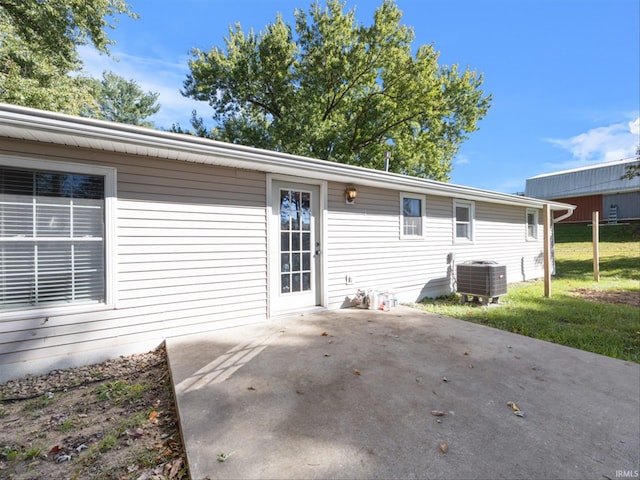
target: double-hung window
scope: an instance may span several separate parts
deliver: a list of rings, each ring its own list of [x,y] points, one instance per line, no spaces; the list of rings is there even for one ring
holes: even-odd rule
[[[474,206],[473,202],[454,200],[454,237],[456,242],[473,241],[474,219]]]
[[[424,195],[401,194],[401,238],[422,238],[424,235],[424,226],[426,213],[426,201]]]
[[[107,258],[106,193],[114,189],[115,172],[111,169],[91,167],[84,168],[77,165],[0,158],[0,311],[20,308],[99,303],[107,303]]]
[[[534,209],[526,209],[526,225],[527,229],[526,233],[528,241],[536,240],[538,237],[538,210]]]

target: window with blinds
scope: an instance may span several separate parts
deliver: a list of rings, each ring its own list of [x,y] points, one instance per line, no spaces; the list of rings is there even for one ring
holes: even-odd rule
[[[401,238],[422,238],[424,234],[425,210],[425,197],[421,195],[417,195],[401,194]]]
[[[105,180],[103,176],[0,167],[0,310],[33,306],[105,302]]]
[[[455,200],[454,205],[455,231],[455,241],[473,241],[474,206],[473,202],[466,202]]]

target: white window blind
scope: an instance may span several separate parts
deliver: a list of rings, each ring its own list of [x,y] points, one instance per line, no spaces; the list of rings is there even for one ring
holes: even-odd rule
[[[422,209],[423,211],[422,200],[418,198],[402,197],[402,216],[403,222],[402,226],[403,230],[403,236],[408,237],[417,237],[422,236]]]
[[[101,302],[105,300],[105,192],[103,176],[0,167],[0,310],[30,306]]]
[[[455,240],[473,240],[473,203],[469,202],[454,201],[455,229]]]

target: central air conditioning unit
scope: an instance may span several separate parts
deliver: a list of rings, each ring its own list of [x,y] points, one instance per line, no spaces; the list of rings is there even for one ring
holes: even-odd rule
[[[474,260],[465,262],[457,265],[456,273],[457,277],[457,292],[461,294],[463,303],[468,301],[468,297],[477,297],[484,305],[492,301],[497,302],[500,295],[507,294],[507,287],[506,266],[500,265],[493,261]]]

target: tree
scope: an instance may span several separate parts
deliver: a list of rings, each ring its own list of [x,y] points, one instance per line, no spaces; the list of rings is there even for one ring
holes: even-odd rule
[[[111,72],[103,72],[102,80],[91,79],[91,92],[97,103],[96,107],[89,107],[84,115],[96,118],[116,122],[142,126],[152,127],[154,123],[144,119],[160,111],[160,107],[157,103],[159,94],[151,91],[145,93],[133,79],[127,80]]]
[[[112,28],[117,15],[124,14],[137,18],[124,0],[0,0],[0,101],[9,103],[77,114],[93,102],[90,92],[90,86],[81,76],[69,74],[79,71],[82,65],[77,52],[77,45],[91,44],[101,53],[109,54],[109,47],[113,42],[107,38],[106,28]]]
[[[640,175],[640,163],[635,163],[626,167],[625,174],[620,179],[627,179],[631,180]],[[640,143],[636,149],[636,160],[640,161]]]
[[[295,10],[295,30],[279,16],[258,35],[251,30],[246,35],[239,24],[229,30],[224,49],[214,48],[207,52],[194,49],[189,65],[191,71],[184,83],[183,95],[208,102],[214,111],[213,118],[218,124],[208,135],[222,140],[373,168],[382,168],[386,151],[391,155],[390,171],[448,181],[453,157],[469,133],[477,129],[477,123],[487,112],[492,98],[481,91],[482,76],[472,71],[438,65],[438,54],[430,44],[421,46],[412,54],[413,30],[400,24],[402,13],[392,0],[385,0],[375,13],[373,24],[369,27],[356,23],[354,11],[344,12],[344,5],[337,0],[328,0],[326,9],[314,2],[307,14],[301,10]]]

